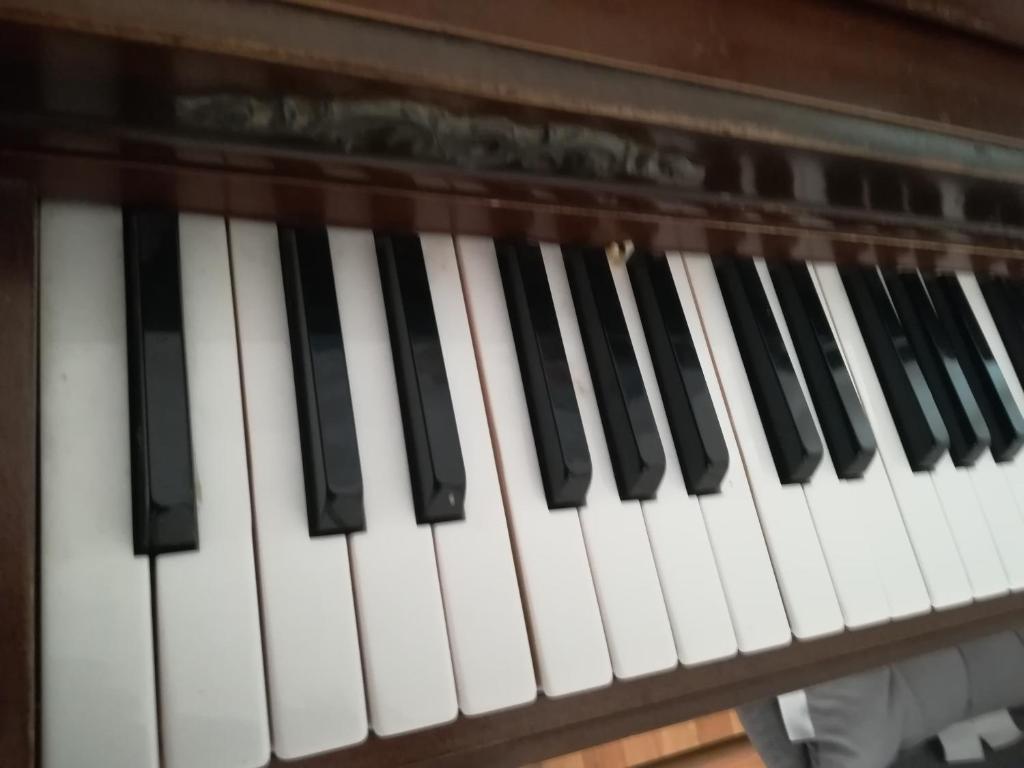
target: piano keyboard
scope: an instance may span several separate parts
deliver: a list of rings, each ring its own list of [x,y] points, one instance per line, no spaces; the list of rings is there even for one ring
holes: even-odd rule
[[[695,665],[964,604],[1024,588],[1024,312],[1024,284],[998,275],[932,274],[847,265],[772,264],[724,255],[635,253],[627,261],[599,249],[433,234],[399,235],[44,202],[40,215],[41,711],[43,765],[247,767],[322,752],[494,711],[686,665]]]

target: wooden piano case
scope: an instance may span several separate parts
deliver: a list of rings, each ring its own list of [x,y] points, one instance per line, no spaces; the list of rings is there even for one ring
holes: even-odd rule
[[[775,258],[897,260],[965,267],[999,263],[1015,271],[1024,248],[1024,50],[1001,2],[974,3],[967,21],[938,24],[876,6],[801,0],[764,2],[525,0],[511,5],[433,0],[247,2],[243,0],[0,0],[0,530],[0,762],[6,766],[34,766],[36,718],[36,201],[43,196],[137,203],[272,219],[595,242],[629,239],[655,248],[720,249]],[[1024,595],[1013,596],[697,668],[676,671],[558,700],[541,697],[533,705],[303,760],[308,766],[514,766],[1023,623]]]

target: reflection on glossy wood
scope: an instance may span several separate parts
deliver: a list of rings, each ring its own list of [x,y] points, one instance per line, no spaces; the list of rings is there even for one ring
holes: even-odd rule
[[[289,0],[290,2],[456,34],[462,36],[695,81],[775,94],[796,101],[832,102],[840,109],[865,113],[886,113],[893,120],[927,120],[946,129],[959,127],[1019,137],[1024,98],[1002,103],[995,83],[967,82],[977,77],[1012,78],[1019,65],[1011,52],[943,27],[932,27],[867,5],[823,3],[812,0],[774,0],[770,3],[704,3],[699,0],[645,0],[624,4],[583,0],[565,0],[556,4],[535,0],[517,3],[506,13],[472,0]],[[865,58],[854,40],[871,40],[872,56]],[[921,63],[944,61],[943,67],[921,67]],[[894,77],[892,73],[913,71],[914,77]],[[1020,13],[1005,13],[1020,23]]]

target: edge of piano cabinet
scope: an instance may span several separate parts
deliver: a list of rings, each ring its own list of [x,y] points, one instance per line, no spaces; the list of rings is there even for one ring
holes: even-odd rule
[[[1024,272],[1024,220],[1014,226],[869,210],[854,212],[838,207],[806,205],[794,200],[716,198],[648,185],[552,178],[538,175],[465,171],[422,164],[339,158],[325,151],[179,136],[157,131],[129,130],[116,124],[73,121],[59,126],[36,118],[6,122],[0,110],[0,177],[31,183],[42,197],[175,209],[296,224],[325,224],[401,232],[439,232],[597,245],[626,241],[654,250],[733,252],[739,256],[907,264],[974,270],[998,263],[1012,272]]]
[[[0,0],[0,66],[19,75],[0,94],[0,154],[6,174],[33,181],[42,194],[160,205],[235,215],[328,221],[363,226],[546,238],[600,243],[627,238],[654,248],[729,248],[745,254],[784,249],[826,259],[832,242],[945,259],[950,267],[1024,255],[1024,142],[991,133],[965,132],[946,122],[899,121],[893,114],[844,107],[843,93],[824,103],[775,100],[732,80],[712,86],[667,76],[385,24],[280,2],[117,0]],[[559,127],[600,145],[605,139],[689,164],[693,174],[666,184],[639,176],[581,178],[565,167],[543,174],[462,168],[465,153],[440,166],[405,156],[360,157],[302,132],[262,135],[250,121],[240,125],[214,109],[210,124],[184,125],[178,110],[185,101],[225,95],[230,109],[255,104],[275,108],[296,95],[316,109],[382,100],[449,117],[480,116],[544,131]],[[975,101],[989,109],[1004,107],[1016,81],[981,78],[978,68],[962,67],[956,89],[978,87]],[[986,48],[970,53],[981,62],[996,54]],[[809,163],[817,180],[799,182]],[[826,170],[837,179],[836,190],[824,182]]]
[[[4,373],[0,374],[0,763],[17,768],[34,766],[36,715],[36,536],[37,529],[36,484],[37,439],[36,400],[37,396],[36,373],[36,204],[32,189],[0,180],[0,364]]]
[[[1000,135],[1004,141],[1020,141],[1024,99],[1006,89],[1017,79],[1017,50],[992,42],[1020,43],[1024,14],[994,0],[940,0],[922,4],[899,0],[852,3],[824,3],[819,0],[774,0],[770,3],[707,3],[700,0],[635,0],[622,8],[580,0],[526,0],[513,4],[482,4],[473,0],[274,0],[288,10],[311,9],[499,46],[698,84],[719,86],[799,104],[807,104],[965,135]],[[45,0],[51,8],[70,5],[66,0]],[[947,66],[930,68],[919,63],[947,62]]]

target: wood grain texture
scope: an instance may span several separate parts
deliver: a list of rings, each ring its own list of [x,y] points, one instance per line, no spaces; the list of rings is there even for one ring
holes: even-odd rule
[[[811,104],[908,123],[921,123],[947,130],[993,133],[1020,139],[1024,100],[1013,95],[1004,100],[996,83],[1017,76],[1021,61],[1014,51],[958,34],[956,30],[928,25],[863,4],[809,0],[772,0],[768,2],[681,0],[559,0],[529,0],[503,5],[465,0],[287,0],[291,2],[510,46]]]
[[[1018,0],[865,0],[871,3],[968,34],[1018,47],[1024,47],[1024,10]]]
[[[35,600],[36,518],[36,294],[35,199],[30,189],[0,182],[0,397],[0,763],[13,768],[30,768],[34,763],[35,739],[35,638],[36,612]]]
[[[765,765],[750,743],[742,739],[741,741],[718,745],[702,751],[669,759],[656,764],[650,768],[765,768]]]
[[[986,70],[987,48],[963,54],[956,67],[941,44],[919,52],[894,45],[866,58],[863,37],[840,35],[845,4],[792,0],[761,4],[729,2],[708,6],[709,14],[730,6],[744,35],[757,37],[760,10],[790,3],[834,10],[833,27],[808,32],[828,39],[829,48],[806,70],[827,70],[833,58],[850,59],[850,94],[838,87],[829,89],[830,98],[806,103],[769,97],[741,87],[711,88],[631,69],[567,59],[292,5],[244,0],[43,0],[0,0],[0,26],[7,31],[0,52],[22,75],[0,91],[0,101],[17,103],[33,96],[52,111],[97,116],[119,111],[139,118],[167,116],[166,94],[219,92],[263,94],[284,93],[355,98],[418,98],[459,112],[586,119],[591,126],[631,126],[632,135],[669,141],[666,130],[693,130],[706,136],[828,151],[998,179],[1020,179],[1023,165],[1019,152],[1024,146],[1024,122],[1012,120],[1016,103],[1024,115],[1024,95],[1016,87],[1020,61],[1013,55],[999,73]],[[885,114],[856,108],[857,97],[875,94],[875,58],[895,57],[878,77],[929,100],[929,110],[945,117],[936,121],[871,119]],[[668,35],[663,44],[683,50],[708,46],[688,37],[687,7],[705,4],[689,0],[678,4],[679,18],[626,18],[620,28],[614,15],[587,32],[586,43],[600,46],[600,34]],[[495,20],[546,27],[564,20],[555,14],[590,12],[587,2],[548,3],[532,0],[536,15],[517,5],[439,3],[445,8],[495,9]],[[785,20],[774,22],[776,35],[740,55],[757,74],[803,50],[795,41],[802,15],[787,32]],[[1006,129],[965,130],[945,112],[952,108],[978,113],[974,122],[984,124],[983,112],[1006,118]],[[935,78],[940,91],[930,94],[919,79]],[[644,52],[643,44],[615,50]],[[662,2],[670,12],[677,4]]]
[[[549,759],[525,768],[635,768],[656,763],[661,764],[671,758],[702,753],[715,746],[736,741],[746,742],[745,733],[734,711],[728,710],[705,715],[689,720],[591,747],[572,753]]]

